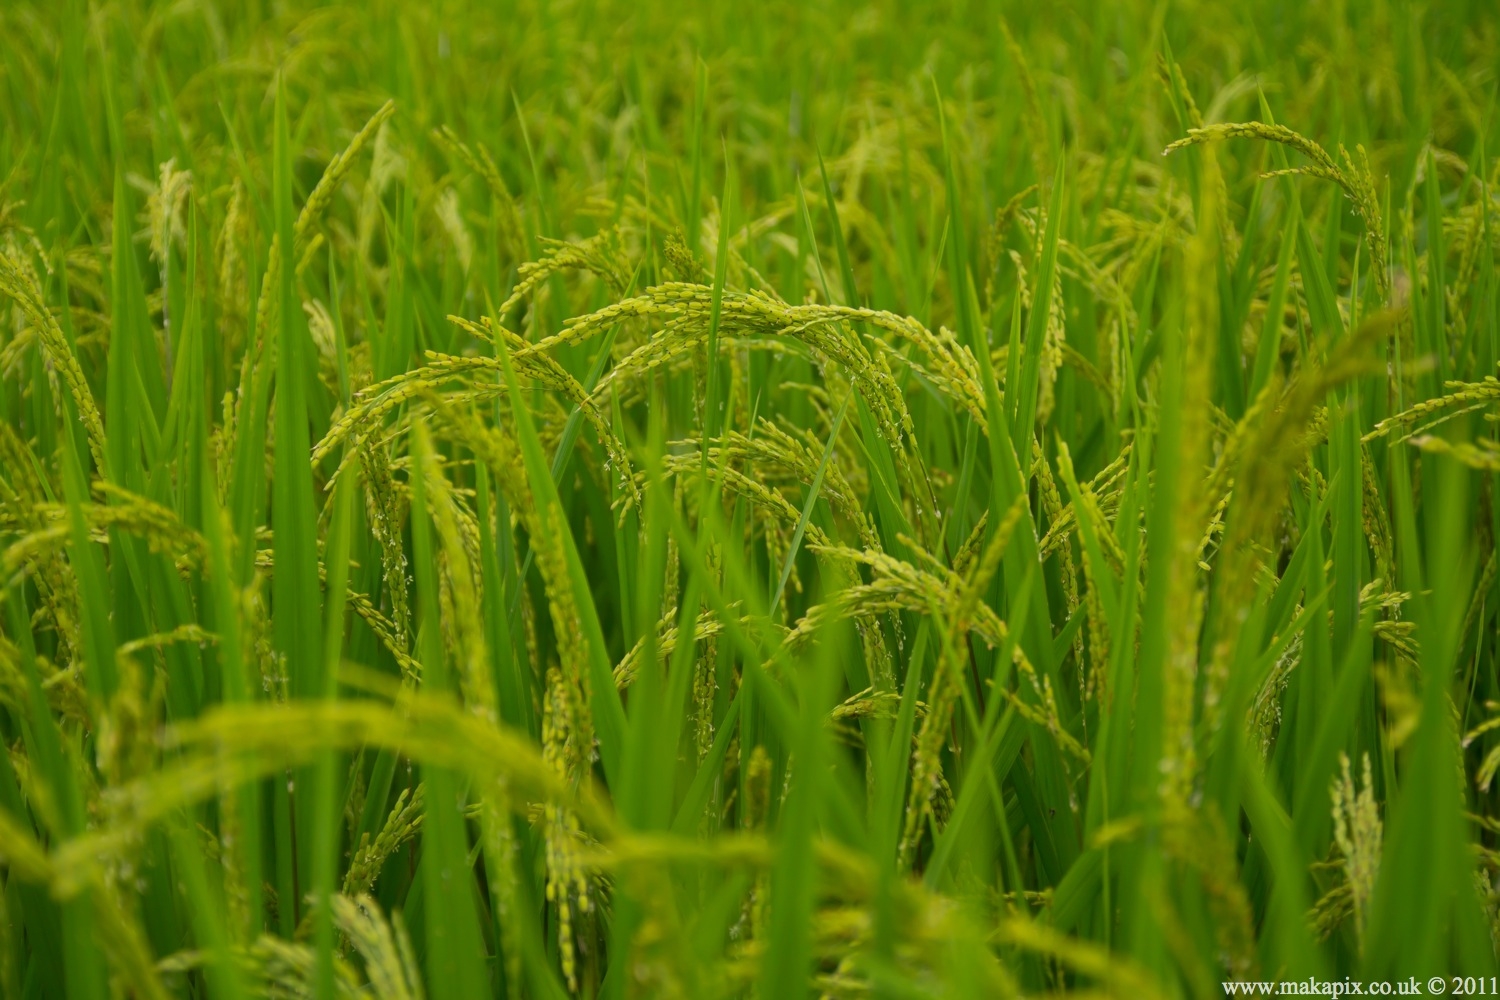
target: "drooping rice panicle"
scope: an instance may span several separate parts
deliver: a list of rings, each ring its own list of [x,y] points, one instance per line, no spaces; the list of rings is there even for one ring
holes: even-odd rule
[[[13,1],[0,20],[0,463],[0,996],[358,997],[1204,996],[1306,983],[1401,982],[1449,969],[1480,982],[1500,967],[1500,479],[1500,140],[1490,94],[1500,29],[1486,4],[1120,5],[1113,18],[844,3],[515,5]]]

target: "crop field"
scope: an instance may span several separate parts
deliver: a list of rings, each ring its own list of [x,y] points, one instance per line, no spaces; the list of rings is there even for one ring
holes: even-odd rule
[[[0,996],[18,998],[875,998],[1079,995],[1210,1000],[1248,983],[1494,993],[1500,925],[1500,271],[1500,11],[1491,0],[1055,0],[1046,4],[399,0],[9,0],[0,13]]]

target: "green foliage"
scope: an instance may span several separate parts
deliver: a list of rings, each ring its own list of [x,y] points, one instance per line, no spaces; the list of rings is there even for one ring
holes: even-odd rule
[[[1320,3],[999,5],[307,3],[296,0],[17,0],[0,16],[0,995],[17,997],[974,996],[1097,991],[1134,996],[1218,996],[1221,981],[1493,975],[1500,932],[1499,293],[1494,104],[1500,20],[1484,3]]]

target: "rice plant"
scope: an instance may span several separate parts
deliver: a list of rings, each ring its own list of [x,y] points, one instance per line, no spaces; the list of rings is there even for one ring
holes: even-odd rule
[[[901,4],[313,3],[296,0],[15,0],[0,8],[0,989],[5,997],[607,997],[1220,996],[1227,984],[1492,978],[1500,935],[1500,573],[1500,290],[1495,108],[1500,16],[1485,2]]]

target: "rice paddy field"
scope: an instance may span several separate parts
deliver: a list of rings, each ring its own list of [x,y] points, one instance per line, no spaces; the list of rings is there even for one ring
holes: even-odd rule
[[[1248,982],[1493,994],[1500,926],[1500,596],[1498,10],[1487,0],[752,3],[211,0],[12,0],[0,13],[0,996],[22,998],[870,997],[1095,995],[1210,999]]]

